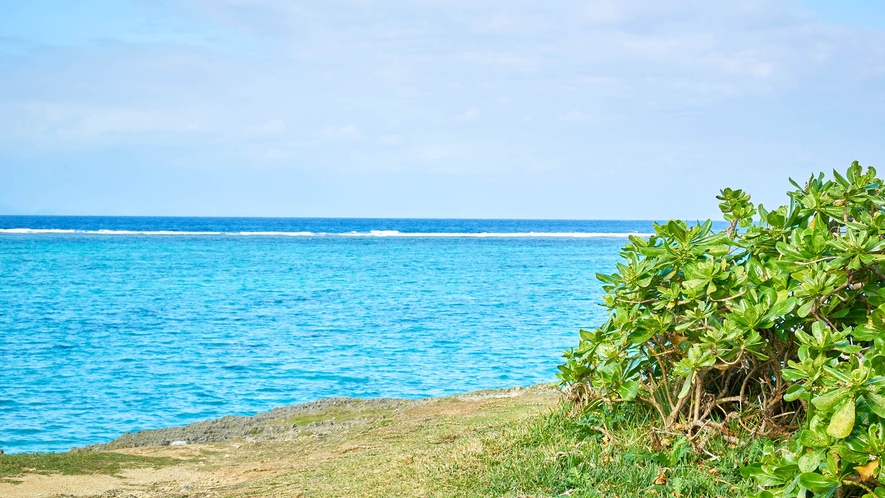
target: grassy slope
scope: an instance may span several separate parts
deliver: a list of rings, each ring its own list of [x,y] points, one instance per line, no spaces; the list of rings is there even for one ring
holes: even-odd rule
[[[619,496],[745,496],[752,487],[737,472],[756,447],[726,448],[723,442],[711,441],[706,448],[720,460],[698,459],[685,442],[674,437],[661,452],[649,449],[648,431],[651,425],[642,412],[615,414],[609,426],[610,438],[592,428],[600,422],[590,414],[571,415],[552,390],[536,388],[506,393],[488,393],[411,403],[398,410],[385,410],[363,423],[336,430],[318,417],[314,431],[301,431],[286,440],[251,442],[238,441],[201,446],[129,449],[118,463],[120,453],[74,454],[61,458],[106,460],[114,465],[82,465],[83,472],[118,473],[119,465],[171,465],[178,473],[143,471],[139,479],[121,480],[119,486],[138,491],[138,496],[177,496],[184,485],[191,495],[210,491],[222,496],[301,496],[305,497],[398,496]],[[35,456],[9,455],[0,457],[0,469],[35,467],[24,460]],[[58,471],[66,473],[80,465],[67,460]],[[329,418],[346,419],[351,417],[337,409]],[[194,450],[202,452],[198,465],[191,456]],[[43,463],[43,471],[51,471],[52,461]]]

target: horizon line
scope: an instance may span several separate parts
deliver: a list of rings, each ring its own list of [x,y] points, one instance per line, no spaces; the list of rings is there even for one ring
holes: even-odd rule
[[[467,217],[400,217],[366,216],[263,216],[223,215],[116,215],[94,214],[0,214],[0,218],[5,217],[35,217],[98,218],[190,218],[217,219],[273,219],[356,220],[455,220],[510,221],[627,221],[664,222],[676,219],[684,221],[702,221],[725,222],[727,220],[707,218],[687,218],[675,217],[654,219],[650,218],[514,218],[480,217],[473,218]]]

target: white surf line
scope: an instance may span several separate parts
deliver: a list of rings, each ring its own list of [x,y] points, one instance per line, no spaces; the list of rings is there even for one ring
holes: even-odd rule
[[[394,230],[374,230],[367,232],[351,232],[335,233],[321,232],[249,231],[231,232],[209,231],[185,231],[163,230],[148,231],[128,230],[110,230],[106,229],[94,230],[7,228],[0,230],[0,234],[73,234],[96,235],[110,235],[211,236],[304,237],[331,236],[350,237],[372,237],[383,238],[388,237],[411,238],[625,238],[630,236],[649,237],[652,233],[626,232],[402,232]]]
[[[341,233],[336,235],[348,237],[450,237],[487,238],[527,238],[531,237],[540,238],[623,238],[631,236],[647,237],[655,234],[634,232],[627,233],[621,232],[474,232],[409,232],[387,231],[372,231],[368,233],[362,232]]]

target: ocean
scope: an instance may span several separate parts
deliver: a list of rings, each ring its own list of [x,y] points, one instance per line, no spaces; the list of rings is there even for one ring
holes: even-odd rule
[[[554,381],[562,350],[577,344],[579,328],[597,326],[604,318],[596,272],[612,272],[627,234],[652,232],[651,221],[457,220],[0,216],[0,449],[9,452],[58,451],[110,440],[125,432],[180,425],[230,414],[249,415],[279,406],[333,396],[420,398]]]

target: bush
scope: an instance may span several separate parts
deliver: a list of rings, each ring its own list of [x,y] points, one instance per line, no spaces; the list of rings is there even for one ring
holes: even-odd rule
[[[872,166],[865,171],[856,161],[843,176],[834,171],[832,181],[821,174],[802,186],[791,180],[790,204],[771,211],[752,205],[749,195],[740,190],[724,189],[718,197],[728,228],[715,234],[710,221],[691,227],[678,220],[655,226],[655,234],[647,239],[633,236],[621,252],[623,259],[613,275],[601,275],[609,317],[598,329],[580,332],[580,345],[566,352],[560,375],[576,401],[641,402],[651,406],[659,418],[658,431],[686,433],[698,453],[710,437],[771,436],[784,443],[770,446],[761,460],[742,469],[766,489],[758,496],[885,496],[885,474],[879,466],[885,447],[885,189]]]

